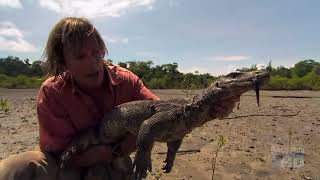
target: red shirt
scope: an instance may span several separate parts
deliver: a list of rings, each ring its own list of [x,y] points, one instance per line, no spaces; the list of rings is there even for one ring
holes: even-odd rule
[[[101,96],[93,96],[100,93],[91,92],[90,95],[85,93],[79,89],[73,84],[69,74],[67,73],[60,76],[54,81],[53,76],[45,81],[40,88],[37,100],[37,108],[39,127],[40,149],[49,152],[62,152],[78,132],[85,130],[90,127],[97,125],[105,113],[112,110],[112,108],[120,104],[131,101],[147,99],[154,100],[160,99],[156,96],[144,86],[141,80],[133,73],[123,68],[116,66],[107,66],[105,70],[105,79],[104,83],[105,91]]]

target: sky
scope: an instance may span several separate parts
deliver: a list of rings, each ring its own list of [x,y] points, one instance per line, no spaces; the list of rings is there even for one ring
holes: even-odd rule
[[[313,59],[319,62],[320,52],[320,1],[316,0],[200,0],[68,0],[0,0],[0,57],[15,56],[23,59],[28,58],[32,61],[41,59],[50,30],[62,18],[68,16],[86,17],[91,21],[103,37],[109,51],[109,58],[116,64],[120,62],[150,60],[156,65],[177,62],[179,71],[186,73],[190,72],[209,73],[213,75],[225,74],[242,67],[249,67],[254,64],[265,65],[271,60],[273,65],[289,67],[304,59]]]

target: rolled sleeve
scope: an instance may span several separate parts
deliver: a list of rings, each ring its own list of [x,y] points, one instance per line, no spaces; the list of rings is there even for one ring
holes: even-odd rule
[[[132,81],[133,85],[133,93],[132,95],[134,100],[159,100],[160,98],[151,92],[143,83],[138,76],[130,72],[130,77]]]
[[[40,88],[37,100],[37,110],[39,126],[39,140],[41,150],[49,152],[60,152],[64,150],[66,146],[70,143],[75,132],[70,120],[68,120],[68,117],[62,105],[58,100],[58,95],[54,88],[45,85]]]

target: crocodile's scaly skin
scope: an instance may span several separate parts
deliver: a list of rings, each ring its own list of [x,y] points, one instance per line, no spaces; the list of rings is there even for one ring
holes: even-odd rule
[[[153,100],[146,100],[129,102],[118,106],[112,111],[106,114],[98,129],[94,129],[82,134],[72,142],[70,148],[66,150],[62,157],[62,166],[70,159],[72,155],[84,150],[92,144],[109,143],[117,142],[129,132],[133,134],[137,135],[137,149],[134,161],[135,171],[135,179],[140,179],[146,176],[147,170],[152,172],[151,155],[151,151],[155,141],[166,142],[168,149],[164,167],[165,172],[170,172],[173,166],[176,154],[180,146],[185,135],[189,133],[195,128],[202,125],[206,122],[223,116],[219,112],[215,112],[214,107],[219,103],[234,97],[238,97],[242,94],[252,89],[256,91],[258,104],[259,104],[259,88],[265,81],[269,79],[269,73],[265,71],[253,71],[255,72],[239,73],[240,72],[231,73],[220,80],[212,84],[200,94],[195,96],[191,99],[172,99],[155,101]]]

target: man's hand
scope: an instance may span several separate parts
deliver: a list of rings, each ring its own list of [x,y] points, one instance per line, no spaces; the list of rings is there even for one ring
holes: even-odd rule
[[[235,103],[240,101],[240,96],[236,96],[228,99],[225,99],[222,101],[216,104],[213,109],[213,115],[215,118],[222,119],[228,116],[233,110],[235,106]]]
[[[99,163],[102,163],[110,161],[115,157],[114,153],[112,151],[112,147],[108,145],[94,145],[86,150],[85,152],[76,155],[72,158],[72,162],[77,166],[84,167],[89,167]],[[132,135],[133,134],[128,133],[125,137],[120,143],[120,152],[119,152],[121,156],[130,155],[136,148],[136,136]]]
[[[113,159],[113,155],[112,153],[111,146],[105,145],[94,145],[84,152],[79,154],[78,154],[72,158],[72,162],[77,166],[84,167],[89,167],[99,163],[102,163],[110,161]]]

